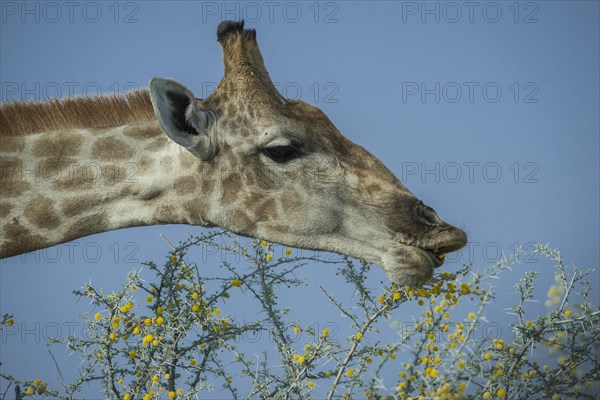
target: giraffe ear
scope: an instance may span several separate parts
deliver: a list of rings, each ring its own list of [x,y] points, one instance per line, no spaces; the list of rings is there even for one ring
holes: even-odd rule
[[[215,141],[212,137],[214,117],[211,113],[200,109],[194,96],[188,88],[175,81],[162,78],[153,78],[150,82],[150,94],[155,113],[160,125],[169,138],[178,144],[186,148],[203,160],[210,160],[216,152]]]

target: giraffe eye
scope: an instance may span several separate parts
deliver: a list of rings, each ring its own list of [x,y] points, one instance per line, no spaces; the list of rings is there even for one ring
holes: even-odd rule
[[[275,146],[266,148],[265,152],[270,158],[276,162],[281,163],[288,161],[293,158],[300,156],[300,154],[297,149],[289,145],[283,146]]]

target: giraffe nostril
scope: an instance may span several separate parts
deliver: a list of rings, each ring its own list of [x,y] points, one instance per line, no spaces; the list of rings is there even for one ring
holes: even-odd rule
[[[432,208],[424,205],[420,205],[417,209],[417,217],[423,222],[428,225],[432,226],[436,226],[440,225],[442,221],[439,218],[435,212]]]

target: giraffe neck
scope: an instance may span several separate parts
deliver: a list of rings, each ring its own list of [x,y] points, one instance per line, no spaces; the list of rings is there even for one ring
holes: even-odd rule
[[[114,128],[98,129],[72,129],[55,132],[3,137],[1,166],[0,216],[3,222],[0,246],[0,257],[7,257],[62,243],[89,235],[128,227],[175,223],[209,226],[207,199],[197,197],[198,189],[208,185],[206,167],[190,153],[167,138],[156,121],[142,121]]]

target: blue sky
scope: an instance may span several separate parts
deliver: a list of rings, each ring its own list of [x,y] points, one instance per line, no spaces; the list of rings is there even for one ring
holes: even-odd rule
[[[221,20],[245,18],[248,27],[255,28],[267,68],[285,96],[303,99],[320,107],[346,136],[378,156],[421,200],[435,208],[441,218],[465,228],[471,241],[465,250],[451,257],[444,268],[451,271],[468,262],[482,268],[520,245],[530,249],[533,242],[548,243],[560,249],[567,260],[583,268],[599,266],[600,201],[599,156],[599,5],[598,1],[474,2],[470,9],[461,2],[402,2],[380,1],[323,2],[195,2],[189,1],[109,2],[77,2],[71,10],[61,2],[3,2],[0,11],[0,101],[120,92],[133,87],[144,87],[154,75],[176,79],[192,89],[197,97],[205,97],[222,77],[221,50],[216,40],[216,27]],[[89,281],[108,290],[117,289],[129,270],[144,260],[161,260],[168,249],[160,234],[175,242],[204,229],[184,226],[158,226],[112,232],[79,240],[77,244],[0,261],[0,313],[15,313],[21,333],[1,335],[1,368],[16,375],[51,378],[55,373],[42,341],[56,324],[64,337],[70,324],[79,322],[77,315],[91,308],[76,302],[70,291]],[[301,273],[308,285],[282,293],[281,298],[303,321],[335,321],[343,334],[345,323],[333,310],[314,315],[326,300],[317,288],[321,284],[343,294],[345,287],[333,270],[306,267]],[[550,264],[532,261],[499,278],[499,293],[512,293],[512,286],[527,268],[539,270],[546,288],[552,280]],[[487,317],[507,329],[510,319],[502,310],[511,304],[511,295],[499,298]],[[374,268],[368,283],[375,288],[386,279],[382,269]],[[393,317],[400,321],[410,321],[411,308]],[[600,287],[596,272],[594,287],[596,304]]]

